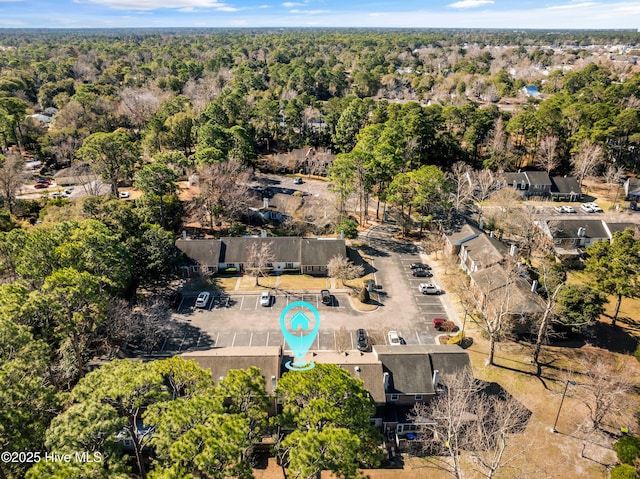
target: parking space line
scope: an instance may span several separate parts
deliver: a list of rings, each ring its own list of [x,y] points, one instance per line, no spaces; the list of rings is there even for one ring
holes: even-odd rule
[[[216,336],[215,345],[214,343],[215,347],[218,347],[219,342],[218,344],[218,342],[220,333],[218,332]]]
[[[234,333],[232,342],[231,347],[234,347],[236,337],[236,333]]]
[[[418,342],[418,344],[421,345],[421,341],[418,333],[417,331],[415,332]]]
[[[253,332],[251,332],[249,344],[249,346],[253,346],[252,345]]]
[[[260,296],[256,297],[256,303],[254,309],[257,310],[259,305],[259,301],[260,297],[258,297]]]
[[[353,335],[351,331],[349,332],[351,343],[351,348],[352,350],[355,349],[354,346]]]
[[[269,344],[270,331],[267,331],[267,335],[266,346],[270,345]]]
[[[198,339],[196,343],[196,347],[199,347],[199,345],[202,335],[202,333],[200,333],[198,337]]]
[[[245,296],[244,295],[242,296],[241,297],[240,309],[239,307],[240,311],[242,308]]]

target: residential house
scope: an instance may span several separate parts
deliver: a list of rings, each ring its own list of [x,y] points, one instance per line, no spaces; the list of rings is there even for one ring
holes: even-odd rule
[[[183,353],[181,358],[194,360],[202,369],[209,369],[216,385],[229,374],[229,370],[245,370],[252,366],[259,368],[265,381],[266,393],[272,398],[269,411],[272,415],[276,413],[275,392],[282,369],[282,348],[279,346],[219,348]]]
[[[549,176],[546,172],[534,171],[526,171],[522,172],[504,172],[500,174],[498,183],[503,187],[511,186],[519,192],[523,197],[527,198],[533,196],[549,196],[551,191],[552,182]]]
[[[448,255],[458,255],[462,244],[472,239],[476,238],[480,235],[484,235],[484,232],[472,225],[465,222],[465,223],[452,232],[445,236],[445,250]]]
[[[550,193],[553,200],[562,201],[571,201],[569,202],[581,201],[583,196],[580,186],[576,177],[562,176],[551,177],[552,184]]]
[[[211,273],[233,269],[241,272],[245,270],[248,264],[251,249],[253,245],[269,244],[274,256],[274,261],[266,266],[277,274],[289,271],[313,275],[327,276],[327,264],[335,256],[347,257],[345,241],[340,239],[326,238],[274,237],[230,237],[217,239],[188,239],[184,238],[176,241],[176,247],[182,251],[191,263],[185,270],[186,273],[204,272]]]
[[[634,177],[630,177],[625,181],[624,186],[625,196],[627,200],[636,202],[640,201],[640,178]]]
[[[508,247],[494,237],[482,233],[460,244],[459,257],[461,268],[468,274],[491,266],[502,262],[509,251]]]
[[[505,312],[511,321],[511,326],[515,332],[525,332],[521,326],[528,324],[532,318],[544,313],[546,305],[540,296],[536,294],[537,284],[536,280],[531,284],[515,271],[507,271],[503,265],[496,264],[491,267],[470,273],[471,289],[479,302],[480,310],[496,313]]]
[[[569,259],[579,257],[585,253],[585,247],[590,245],[598,241],[609,241],[611,237],[611,233],[607,228],[605,221],[600,219],[560,219],[556,220],[548,220],[535,222],[537,225],[547,237],[551,244],[556,257],[560,259]]]

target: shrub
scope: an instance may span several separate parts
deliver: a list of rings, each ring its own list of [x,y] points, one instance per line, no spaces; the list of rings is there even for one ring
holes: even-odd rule
[[[615,467],[611,470],[610,477],[612,479],[638,479],[638,475],[634,467],[627,464],[623,464]]]
[[[636,459],[640,457],[640,438],[632,436],[624,436],[615,443],[614,448],[620,461],[625,464],[633,464]]]
[[[336,225],[335,231],[338,235],[343,230],[346,238],[353,239],[357,238],[358,234],[357,228],[359,224],[354,219],[350,218],[344,218],[340,223]]]
[[[447,344],[454,344],[461,345],[465,337],[465,335],[463,331],[459,331],[459,332],[450,338],[447,342]]]
[[[359,296],[358,296],[360,301],[363,303],[368,303],[370,300],[370,295],[368,290],[366,286],[360,289]]]
[[[634,353],[635,358],[640,362],[640,343],[639,343]]]

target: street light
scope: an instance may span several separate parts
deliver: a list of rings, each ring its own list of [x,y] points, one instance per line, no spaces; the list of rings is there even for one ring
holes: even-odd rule
[[[560,414],[561,410],[569,384],[574,385],[576,385],[576,382],[571,380],[567,380],[565,386],[561,400],[555,420],[552,430],[553,434],[558,432],[556,428],[557,424]]]

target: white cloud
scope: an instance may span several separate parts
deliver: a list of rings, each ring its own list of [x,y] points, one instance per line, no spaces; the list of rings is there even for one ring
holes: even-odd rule
[[[263,9],[271,8],[271,6],[269,5],[261,5],[259,6],[258,7],[258,8]]]
[[[326,14],[331,12],[328,10],[307,10],[293,9],[289,11],[289,13],[294,14],[317,15]]]
[[[477,8],[483,5],[492,4],[495,2],[492,0],[462,0],[448,5],[449,7],[458,9]]]
[[[580,3],[573,3],[561,5],[558,5],[547,7],[547,9],[552,10],[580,9],[597,5],[597,3],[593,2],[584,2]]]
[[[304,3],[290,2],[286,2],[282,3],[283,8],[284,7],[289,8],[295,7],[302,6],[306,5]]]
[[[216,0],[169,0],[165,1],[155,0],[85,0],[77,3],[82,3],[86,2],[100,5],[119,10],[145,10],[168,9],[182,9],[181,11],[186,11],[183,9],[207,8],[221,9],[229,6]]]

